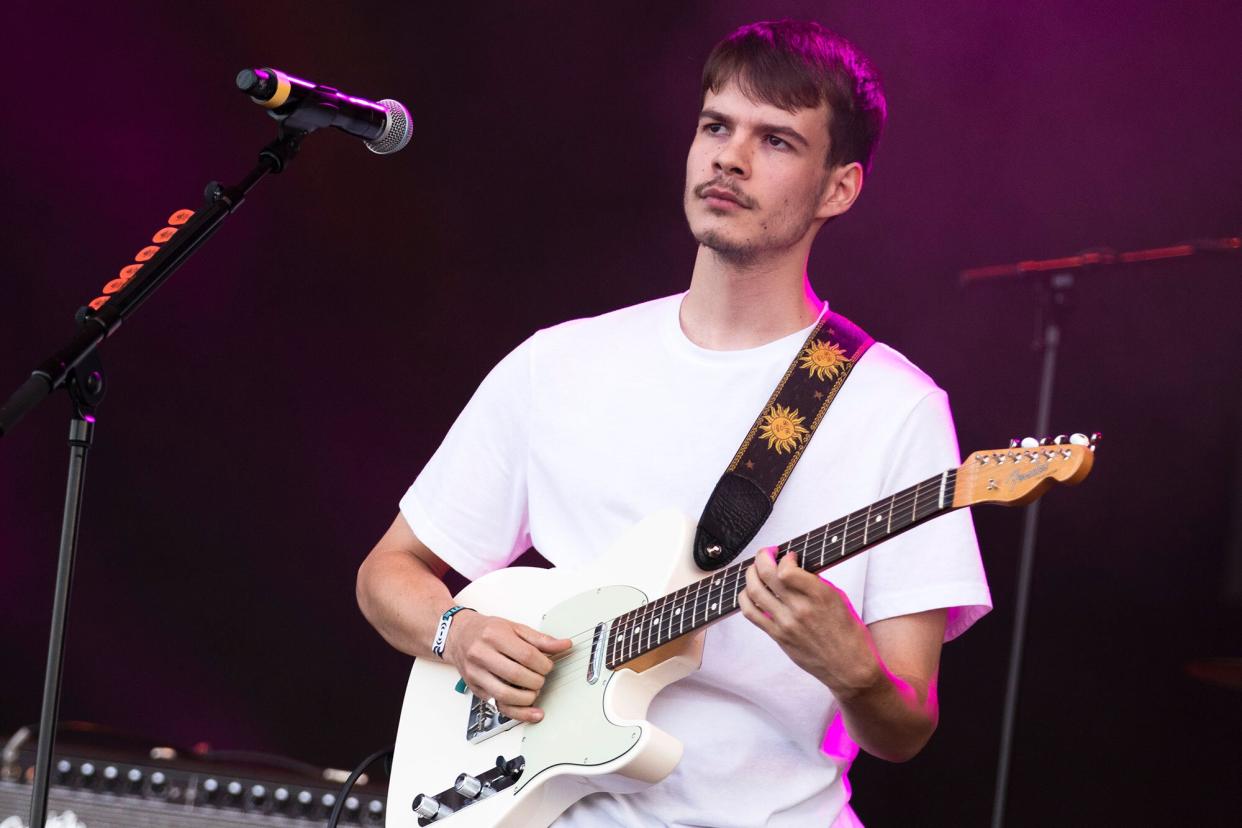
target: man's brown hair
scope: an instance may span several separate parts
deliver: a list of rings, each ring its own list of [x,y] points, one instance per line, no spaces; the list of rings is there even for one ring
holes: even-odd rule
[[[718,92],[733,80],[747,97],[788,111],[816,107],[825,101],[829,109],[829,146],[826,166],[833,167],[858,161],[868,172],[886,117],[886,103],[877,74],[871,64],[849,41],[813,21],[782,20],[758,22],[742,26],[715,46],[707,59],[702,76],[702,93]]]

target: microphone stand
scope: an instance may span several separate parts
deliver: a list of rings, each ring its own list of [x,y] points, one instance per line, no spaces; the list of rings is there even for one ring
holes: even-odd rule
[[[1014,621],[1002,719],[1002,729],[991,828],[1002,828],[1003,824],[1026,630],[1038,527],[1039,504],[1037,500],[1028,505],[1024,513],[1018,578],[1015,601]],[[1034,434],[1041,437],[1050,433],[1050,414],[1063,322],[1070,305],[1071,292],[1075,284],[1075,273],[1068,271],[1048,273],[1039,283],[1040,295],[1038,337],[1034,343],[1035,350],[1042,352],[1042,363]]]
[[[1204,255],[1237,254],[1242,251],[1242,235],[1211,239],[1203,239],[1166,247],[1116,253],[1106,248],[1090,250],[1074,256],[973,268],[960,272],[961,285],[966,286],[991,280],[1021,278],[1034,281],[1038,285],[1040,297],[1036,350],[1043,353],[1035,432],[1041,436],[1049,435],[1050,412],[1063,323],[1070,306],[1077,273],[1117,266],[1138,265],[1155,261]],[[1027,507],[1024,516],[1012,639],[1006,686],[991,827],[1003,827],[1017,706],[1036,543],[1040,502],[1036,500]]]
[[[70,458],[39,727],[34,782],[30,808],[30,828],[45,828],[52,757],[60,701],[66,619],[77,544],[87,457],[94,437],[95,411],[105,392],[105,375],[96,347],[114,331],[238,209],[254,186],[268,174],[282,172],[296,154],[308,130],[290,128],[286,122],[281,122],[276,140],[261,149],[257,166],[237,185],[229,187],[213,181],[205,188],[206,207],[191,217],[129,281],[94,312],[84,307],[78,313],[78,332],[66,346],[42,363],[0,409],[0,437],[7,433],[29,411],[59,387],[66,387],[73,405],[69,436]]]

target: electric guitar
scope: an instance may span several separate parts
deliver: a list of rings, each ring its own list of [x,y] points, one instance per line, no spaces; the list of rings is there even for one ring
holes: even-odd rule
[[[739,561],[705,576],[691,558],[696,524],[674,511],[656,513],[628,530],[605,555],[586,568],[571,570],[511,567],[488,574],[469,585],[456,596],[459,603],[574,641],[571,649],[556,655],[537,702],[547,715],[539,723],[522,723],[499,714],[492,700],[473,696],[450,663],[420,657],[413,665],[401,714],[388,797],[387,828],[439,825],[466,828],[546,826],[574,802],[595,789],[629,794],[666,778],[682,757],[681,743],[644,719],[655,693],[699,668],[707,625],[735,612],[751,559]],[[1084,479],[1092,468],[1096,438],[1077,434],[1070,438],[1016,441],[1007,449],[975,452],[961,465],[779,545],[777,558],[792,554],[803,568],[817,573],[924,521],[956,509],[981,504],[1017,505],[1035,500],[1055,482],[1072,485]]]

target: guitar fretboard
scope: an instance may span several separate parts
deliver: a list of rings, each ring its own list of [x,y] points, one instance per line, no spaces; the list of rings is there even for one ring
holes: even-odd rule
[[[954,468],[784,543],[778,547],[777,560],[791,553],[802,568],[818,573],[884,540],[952,509],[957,474]],[[749,559],[725,567],[711,575],[612,620],[606,662],[609,669],[613,669],[675,639],[699,629],[738,610],[738,596],[745,587],[746,573],[753,561]]]

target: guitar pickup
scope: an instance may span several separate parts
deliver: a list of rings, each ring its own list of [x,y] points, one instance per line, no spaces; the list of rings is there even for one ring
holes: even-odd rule
[[[472,695],[472,701],[469,712],[466,736],[468,743],[477,744],[516,726],[520,721],[505,716],[498,711],[491,699],[481,699],[476,695]]]

